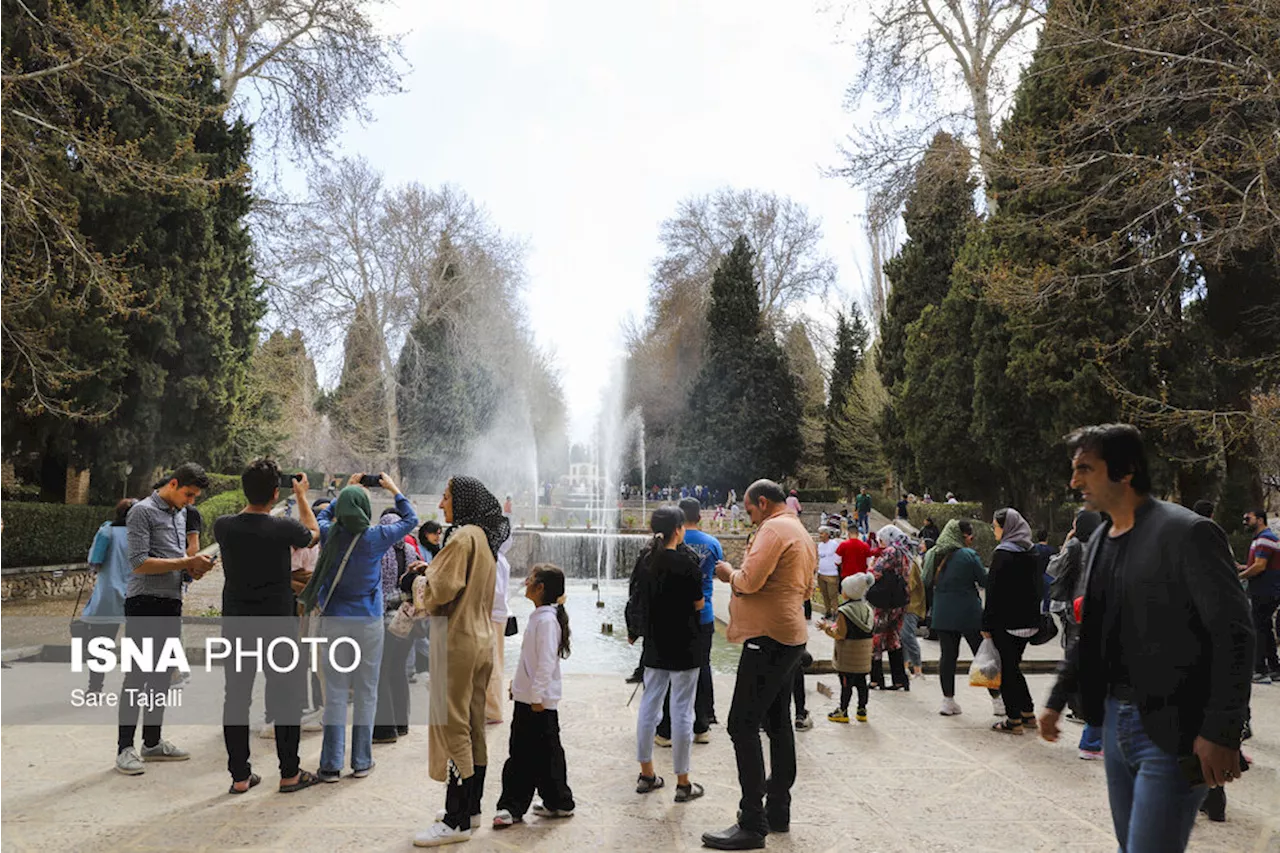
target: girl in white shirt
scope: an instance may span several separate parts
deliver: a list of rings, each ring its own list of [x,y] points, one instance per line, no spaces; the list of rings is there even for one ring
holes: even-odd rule
[[[565,589],[564,573],[556,566],[544,563],[533,566],[524,584],[526,597],[534,603],[535,609],[526,626],[519,664],[510,690],[515,703],[511,727],[508,758],[503,768],[502,789],[493,823],[494,829],[502,829],[523,821],[536,789],[543,801],[531,807],[535,815],[548,818],[572,817],[575,805],[568,783],[565,755],[561,744],[557,707],[562,694],[560,660],[570,655],[570,632],[567,614],[562,603]]]

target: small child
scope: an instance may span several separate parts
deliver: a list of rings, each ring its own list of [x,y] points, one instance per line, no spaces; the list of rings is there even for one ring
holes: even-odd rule
[[[561,743],[557,707],[562,692],[560,660],[570,655],[570,632],[567,614],[561,601],[565,591],[565,576],[560,568],[546,563],[534,565],[525,581],[525,596],[536,605],[525,629],[519,664],[511,688],[511,695],[515,702],[509,742],[509,756],[503,768],[502,789],[493,823],[494,829],[502,829],[522,821],[536,790],[543,800],[531,808],[540,817],[563,818],[573,816],[575,805],[568,783],[565,754]]]
[[[869,696],[867,676],[871,669],[873,610],[865,600],[866,591],[874,584],[874,577],[869,571],[848,576],[841,583],[841,598],[835,622],[820,622],[821,629],[835,640],[833,662],[841,683],[840,706],[828,715],[829,721],[848,724],[849,720],[847,710],[855,686],[858,696],[856,719],[860,722],[867,722],[866,706]]]

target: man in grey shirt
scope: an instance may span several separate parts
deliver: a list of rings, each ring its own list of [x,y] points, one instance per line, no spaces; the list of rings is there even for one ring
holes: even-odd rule
[[[157,657],[167,639],[180,636],[183,571],[198,580],[211,569],[214,560],[206,555],[186,556],[186,510],[210,483],[201,466],[187,462],[176,469],[158,490],[132,506],[126,520],[129,558],[133,570],[126,589],[125,610],[128,637],[137,641],[150,636]],[[139,775],[145,771],[144,761],[180,761],[189,759],[189,753],[160,738],[164,707],[146,699],[164,694],[170,686],[171,672],[148,673],[135,668],[126,674],[120,703],[116,771],[126,775]],[[140,706],[145,708],[143,723],[143,744],[140,756],[134,744]]]

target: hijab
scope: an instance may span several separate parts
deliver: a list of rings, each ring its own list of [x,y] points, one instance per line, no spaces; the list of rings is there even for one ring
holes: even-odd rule
[[[1088,510],[1080,510],[1075,517],[1075,538],[1082,543],[1087,543],[1094,532],[1102,523],[1101,513]]]
[[[453,524],[445,533],[441,546],[447,545],[448,539],[454,531],[466,525],[473,525],[481,527],[496,561],[502,545],[510,535],[510,521],[503,515],[501,506],[494,495],[477,479],[466,476],[455,476],[449,481],[454,520]]]
[[[882,543],[884,547],[897,547],[901,546],[905,547],[908,543],[909,538],[907,534],[897,526],[892,524],[888,524],[880,529],[877,536],[878,540]]]
[[[964,541],[964,534],[960,530],[960,519],[952,519],[946,523],[933,548],[929,549],[924,556],[924,577],[930,580],[934,573],[950,555],[963,548],[969,547]]]
[[[1032,532],[1027,522],[1017,510],[1012,508],[1005,508],[1006,515],[1005,522],[1002,526],[1003,534],[1001,541],[997,546],[996,550],[1018,552],[1029,551],[1033,546],[1034,542]]]
[[[371,525],[371,502],[367,490],[358,485],[349,485],[342,490],[332,505],[333,524],[330,528],[327,540],[323,546],[311,579],[297,598],[309,611],[315,604],[321,588],[335,575],[352,537],[360,537]]]

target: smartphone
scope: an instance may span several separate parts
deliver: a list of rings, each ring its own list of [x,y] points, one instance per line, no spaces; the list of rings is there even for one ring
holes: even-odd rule
[[[1192,786],[1205,784],[1202,765],[1199,756],[1194,754],[1179,755],[1178,760],[1179,768],[1183,776]],[[1251,767],[1244,757],[1243,753],[1239,753],[1239,772],[1244,773]]]
[[[360,485],[364,486],[368,488],[379,487],[381,483],[381,475],[377,474],[363,474],[360,479]]]
[[[297,474],[293,474],[281,473],[279,487],[283,490],[292,490],[294,481],[301,481],[303,475]]]

